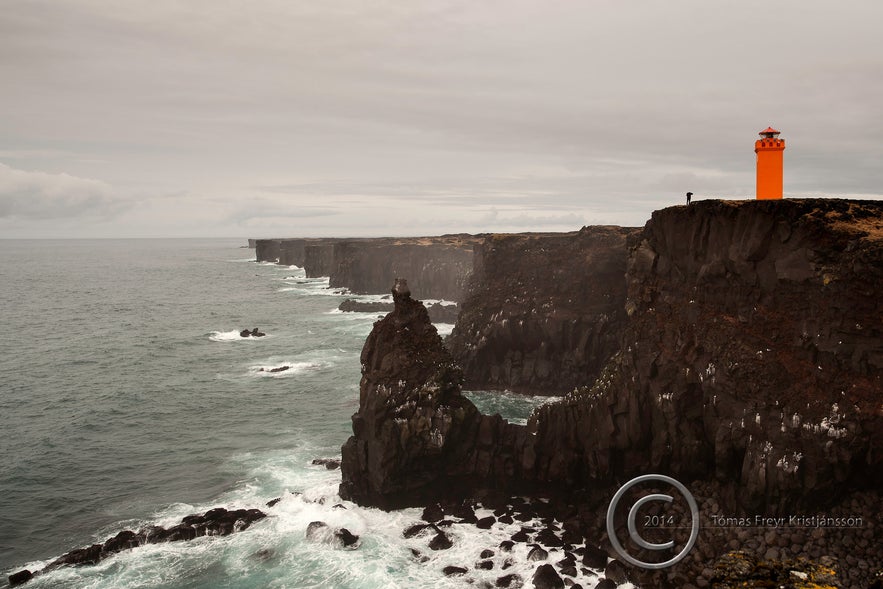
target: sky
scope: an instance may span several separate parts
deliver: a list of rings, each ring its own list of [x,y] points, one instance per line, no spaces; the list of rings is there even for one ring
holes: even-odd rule
[[[682,203],[688,190],[695,198],[754,198],[756,134],[771,124],[785,140],[785,197],[883,198],[883,33],[883,1],[631,0],[180,0],[4,0],[0,16],[0,238],[93,237],[242,237],[429,235],[454,232],[565,231],[593,224],[643,225],[655,209]]]

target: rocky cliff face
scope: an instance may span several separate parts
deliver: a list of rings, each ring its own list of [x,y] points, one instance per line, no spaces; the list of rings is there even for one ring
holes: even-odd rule
[[[446,350],[423,305],[412,299],[404,281],[397,281],[393,292],[395,309],[376,324],[366,342],[361,355],[362,369],[359,410],[353,417],[353,434],[342,448],[342,472],[341,497],[365,504],[391,508],[420,503],[449,493],[462,494],[477,482],[475,474],[505,476],[507,467],[514,458],[511,448],[503,449],[502,438],[523,438],[524,428],[509,425],[498,417],[482,416],[471,402],[461,395],[462,374]]]
[[[279,258],[282,239],[254,239],[256,262],[277,262]]]
[[[421,298],[460,301],[468,278],[472,270],[473,246],[482,241],[482,237],[463,234],[432,237],[398,238],[355,238],[351,239],[319,238],[254,239],[257,262],[276,262],[282,265],[295,265],[304,268],[307,277],[329,277],[330,287],[348,289],[357,294],[385,294],[395,277],[407,276],[416,295]]]
[[[526,428],[479,415],[459,393],[459,375],[419,304],[397,299],[395,311],[376,325],[364,348],[360,408],[354,419],[354,435],[344,448],[342,494],[369,503],[400,502],[417,489],[438,488],[464,481],[515,488],[521,485],[574,488],[602,485],[632,475],[663,471],[687,480],[717,478],[727,505],[774,513],[826,504],[844,490],[883,484],[883,405],[883,310],[878,293],[883,282],[883,203],[829,200],[767,202],[705,202],[658,211],[631,243],[627,274],[626,320],[619,334],[620,348],[595,383],[535,411]],[[553,280],[544,288],[557,289]]]
[[[329,240],[316,243],[309,243],[305,245],[303,265],[306,277],[322,277],[329,276],[333,267],[334,241]]]
[[[685,478],[713,476],[732,483],[729,488],[742,507],[773,512],[826,502],[847,488],[881,485],[883,435],[883,309],[879,294],[883,279],[883,202],[833,200],[708,202],[656,211],[631,249],[628,274],[627,324],[621,338],[621,348],[594,386],[568,396],[564,401],[541,408],[531,419],[536,460],[529,477],[575,484],[653,471],[670,472]]]
[[[465,235],[415,238],[347,240],[336,243],[334,247],[330,287],[345,287],[357,294],[385,294],[395,277],[407,277],[416,298],[462,300],[464,286],[472,269],[473,245],[481,239]]]
[[[283,239],[280,244],[278,260],[279,265],[304,267],[305,249],[307,243],[307,239]]]
[[[476,247],[473,273],[459,319],[448,343],[454,357],[464,369],[467,389],[506,389],[530,393],[551,394],[566,392],[595,379],[609,359],[618,349],[620,335],[625,323],[627,240],[637,229],[598,226],[585,228],[577,233],[492,235]]]

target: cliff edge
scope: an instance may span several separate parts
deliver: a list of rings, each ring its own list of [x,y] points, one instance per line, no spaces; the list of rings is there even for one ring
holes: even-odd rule
[[[536,463],[532,477],[578,484],[656,471],[667,472],[687,479],[713,477],[730,483],[731,500],[745,508],[774,512],[829,503],[844,489],[880,486],[883,461],[883,309],[879,294],[883,279],[883,202],[812,199],[776,201],[708,201],[656,211],[630,250],[626,310],[629,316],[618,352],[596,383],[539,410],[531,417]]]
[[[419,489],[481,484],[507,488],[594,488],[637,474],[661,471],[686,480],[715,479],[723,484],[725,505],[770,513],[831,503],[844,490],[877,487],[883,482],[883,386],[883,308],[878,294],[883,281],[883,202],[819,200],[704,202],[657,211],[642,231],[630,237],[623,322],[617,338],[619,348],[594,383],[587,376],[585,386],[535,411],[525,428],[480,414],[460,393],[462,374],[430,324],[424,307],[399,293],[394,312],[377,323],[362,352],[363,371],[359,411],[353,418],[354,435],[344,447],[342,495],[367,503],[385,505],[418,501]],[[540,281],[533,286],[555,292],[556,282]],[[577,242],[585,232],[568,237]]]

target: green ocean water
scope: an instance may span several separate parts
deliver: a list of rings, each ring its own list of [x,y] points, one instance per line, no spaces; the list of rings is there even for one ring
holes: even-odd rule
[[[343,502],[346,509],[332,509],[341,474],[310,464],[313,458],[338,456],[358,403],[359,353],[377,315],[339,313],[335,308],[345,296],[327,288],[327,279],[306,279],[301,269],[254,263],[252,250],[240,248],[241,240],[0,240],[0,406],[0,569],[4,576],[22,568],[36,569],[73,548],[99,542],[121,530],[150,524],[173,525],[183,516],[217,506],[263,508],[271,516],[239,535],[136,548],[89,567],[62,569],[33,580],[26,586],[41,588],[200,588],[465,586],[465,580],[445,577],[440,568],[470,560],[482,549],[508,537],[506,529],[459,531],[454,548],[419,564],[411,554],[416,542],[402,539],[401,530],[420,516],[416,509],[388,513]],[[306,525],[316,519],[347,528],[363,537],[359,550],[347,551],[305,540]],[[480,409],[523,420],[536,402],[513,395],[475,393]],[[257,326],[269,336],[258,339],[240,339],[238,331]],[[270,510],[263,505],[276,496],[285,498]],[[271,374],[267,369],[285,365],[291,369]]]

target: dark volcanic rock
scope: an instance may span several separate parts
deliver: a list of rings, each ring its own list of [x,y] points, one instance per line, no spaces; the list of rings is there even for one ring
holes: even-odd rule
[[[525,437],[524,428],[510,425],[497,416],[482,416],[471,402],[461,394],[462,375],[445,348],[423,305],[411,298],[405,280],[397,281],[393,292],[395,310],[376,323],[364,346],[361,357],[363,369],[359,409],[353,417],[353,435],[342,448],[342,473],[341,496],[364,504],[390,508],[421,503],[435,497],[464,495],[464,490],[481,483],[491,476],[513,468],[514,452],[510,446]],[[504,438],[511,442],[502,448],[499,441]]]
[[[259,328],[254,328],[251,330],[245,329],[240,332],[240,337],[244,338],[251,337],[263,337],[267,335],[257,329]]]
[[[325,466],[325,468],[329,470],[333,470],[339,468],[341,463],[340,459],[332,458],[319,458],[311,460],[311,464],[321,466]]]
[[[334,253],[334,240],[328,242],[310,243],[305,245],[304,252],[304,262],[303,266],[306,277],[310,278],[319,277],[330,276],[333,267]]]
[[[535,477],[575,484],[661,471],[682,479],[712,475],[739,486],[733,498],[752,511],[793,513],[795,506],[812,507],[856,486],[878,488],[883,484],[883,453],[875,451],[883,437],[883,416],[878,410],[883,371],[883,299],[878,295],[883,281],[883,203],[875,201],[790,200],[735,202],[710,201],[656,211],[641,234],[633,240],[628,269],[628,322],[621,336],[622,348],[594,385],[538,409],[531,418]]]
[[[530,550],[527,555],[527,561],[535,561],[546,560],[548,557],[548,552],[540,546],[535,545]]]
[[[883,487],[883,415],[879,410],[883,350],[883,201],[788,200],[739,202],[706,201],[656,212],[643,230],[630,239],[623,324],[616,337],[620,347],[595,382],[535,411],[524,428],[481,414],[460,393],[461,374],[430,323],[424,307],[398,292],[394,311],[377,323],[363,350],[359,410],[353,418],[353,435],[343,448],[341,495],[365,504],[393,507],[420,504],[447,496],[466,497],[475,487],[553,489],[603,488],[605,484],[649,472],[666,472],[682,480],[717,478],[728,511],[788,513],[830,502],[846,490]],[[509,312],[503,289],[487,287],[487,311]],[[517,518],[548,517],[550,506],[512,504]],[[539,350],[529,371],[521,354],[521,374],[538,374]],[[517,367],[515,357],[489,360],[489,365]],[[474,341],[467,329],[463,346],[479,345],[481,335]],[[523,345],[509,334],[494,341]],[[588,385],[592,375],[585,366],[580,373]],[[508,251],[506,237],[493,246]],[[588,549],[584,557],[587,565],[596,560]],[[540,289],[537,281],[521,290]],[[527,531],[512,540],[527,541]],[[476,265],[476,277],[487,270]],[[557,288],[552,279],[543,288]],[[510,316],[508,326],[522,318]]]
[[[462,567],[450,565],[443,568],[442,571],[446,576],[459,576],[464,574],[468,572],[468,569]]]
[[[590,544],[586,544],[582,560],[583,564],[593,569],[602,570],[606,567],[608,559],[607,553],[601,549]]]
[[[537,568],[533,576],[533,584],[536,589],[562,589],[566,586],[563,581],[551,564],[544,564]]]
[[[476,521],[476,527],[483,529],[490,529],[497,520],[492,516],[486,516],[488,517],[481,518]]]
[[[8,577],[8,579],[10,586],[15,586],[24,583],[33,578],[33,573],[29,570],[23,570],[13,574]]]
[[[411,538],[415,536],[419,535],[428,529],[436,529],[432,524],[414,524],[406,528],[403,532],[403,538]]]
[[[344,547],[351,547],[357,545],[360,537],[353,534],[347,529],[345,528],[341,528],[335,532],[335,536],[340,540]]]
[[[450,548],[454,545],[450,538],[446,533],[440,531],[433,537],[429,544],[429,548],[433,550],[445,550]]]
[[[48,565],[44,571],[64,566],[78,566],[94,564],[118,552],[146,544],[187,540],[202,536],[221,536],[247,529],[252,524],[267,516],[258,509],[241,509],[229,511],[223,508],[215,508],[203,514],[186,516],[181,523],[168,529],[157,526],[153,526],[136,532],[128,530],[123,531],[101,544],[95,544],[88,547],[75,549],[63,555]],[[21,571],[9,576],[10,584],[20,584],[31,578],[35,573],[28,571]]]
[[[359,541],[359,537],[351,533],[348,529],[344,528],[333,529],[324,522],[320,521],[314,521],[309,523],[306,531],[306,538],[311,541],[331,544],[346,548],[353,547],[357,547]]]
[[[507,588],[519,588],[523,586],[523,580],[521,576],[517,574],[510,574],[497,578],[495,585],[496,587]]]
[[[394,308],[394,304],[392,301],[386,302],[380,302],[376,301],[370,302],[357,301],[352,299],[346,299],[339,305],[338,310],[346,312],[361,312],[384,313],[391,312]],[[455,304],[448,304],[434,303],[426,307],[432,323],[455,323],[459,314],[459,305]]]
[[[795,561],[761,560],[744,551],[733,551],[722,556],[715,565],[711,585],[716,589],[735,589],[739,588],[758,589],[765,587],[784,587],[797,589],[832,588],[842,587],[836,569],[801,559]]]
[[[619,584],[625,583],[627,580],[627,570],[623,564],[618,560],[611,560],[605,568],[605,577]]]
[[[456,326],[448,341],[452,354],[464,369],[466,387],[470,389],[504,389],[544,394],[562,393],[593,381],[619,346],[619,336],[625,323],[627,237],[639,230],[619,227],[587,227],[576,233],[492,235],[476,248],[473,272]]]
[[[416,297],[460,301],[466,281],[472,269],[473,245],[481,239],[468,235],[450,235],[438,237],[361,239],[340,240],[333,246],[330,287],[345,287],[355,293],[364,294],[377,294],[387,292],[389,285],[396,277],[407,276]]]
[[[443,519],[445,514],[442,506],[438,503],[433,503],[424,507],[422,514],[422,520],[432,523],[437,522]]]

